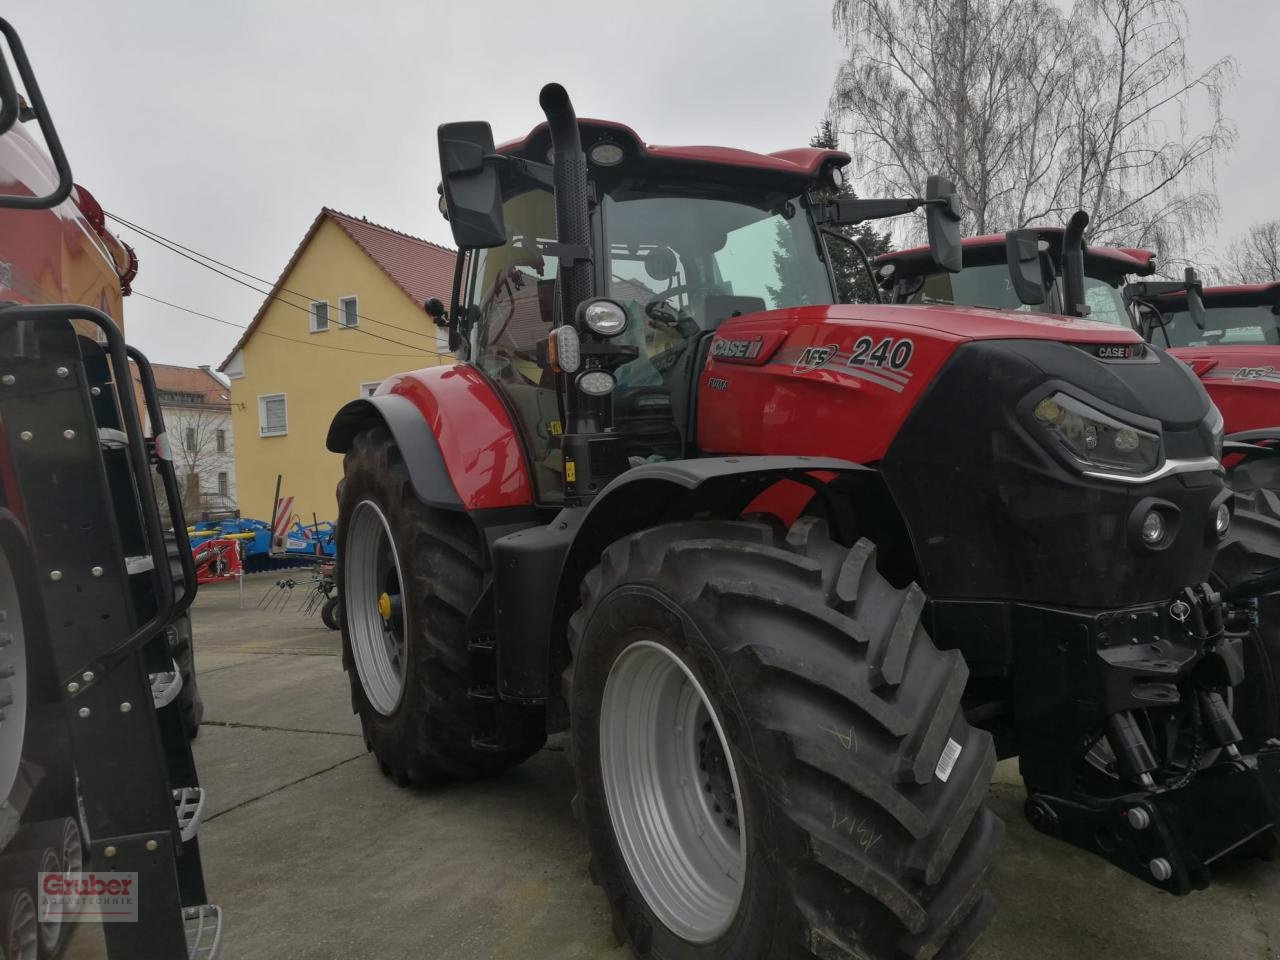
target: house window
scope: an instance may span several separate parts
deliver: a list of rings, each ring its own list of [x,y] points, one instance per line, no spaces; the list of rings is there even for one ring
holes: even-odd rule
[[[197,447],[196,440],[196,431],[194,427],[185,427],[184,446],[185,450],[189,452],[196,452]]]
[[[312,302],[310,305],[310,332],[314,333],[327,331],[329,323],[329,305],[327,301],[325,302]]]
[[[227,472],[223,471],[217,473],[217,487],[219,495],[224,498],[229,497],[229,478]]]
[[[218,453],[226,453],[226,431],[223,429],[216,429],[216,449]]]
[[[364,382],[359,385],[359,397],[368,397],[373,396],[381,384],[381,381],[372,381],[368,382]]]
[[[282,394],[260,395],[258,399],[259,411],[260,436],[281,436],[287,434],[287,418],[286,395]]]
[[[344,297],[339,300],[340,316],[340,322],[342,326],[349,327],[353,327],[357,326],[358,318],[357,299],[354,295],[349,297]]]

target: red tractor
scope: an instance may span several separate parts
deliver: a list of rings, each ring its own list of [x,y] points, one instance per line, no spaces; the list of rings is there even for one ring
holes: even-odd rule
[[[1086,224],[1077,217],[1068,228],[1044,228],[963,240],[964,270],[954,275],[935,267],[925,246],[886,254],[876,258],[876,277],[896,303],[932,303],[1037,310],[1074,315],[1133,328],[1183,362],[1198,376],[1225,420],[1224,461],[1235,497],[1234,521],[1214,564],[1218,586],[1235,585],[1280,567],[1280,284],[1203,288],[1190,270],[1182,282],[1144,280],[1155,271],[1154,255],[1149,250],[1084,246],[1079,231]],[[1245,650],[1246,676],[1233,710],[1247,739],[1257,743],[1280,735],[1280,595],[1274,592],[1246,602],[1238,611],[1249,626]]]
[[[1199,381],[1129,328],[1030,313],[929,306],[836,305],[825,228],[924,209],[937,267],[961,269],[957,205],[950,183],[931,177],[925,198],[823,201],[850,158],[839,150],[799,149],[764,155],[720,147],[651,147],[621,123],[576,119],[564,88],[549,84],[540,96],[547,123],[497,148],[485,122],[441,126],[442,204],[460,248],[451,306],[428,302],[462,361],[398,375],[336,414],[326,444],[344,456],[338,534],[344,663],[366,740],[384,774],[403,786],[498,774],[531,756],[551,732],[568,728],[580,816],[618,931],[641,957],[962,958],[995,909],[987,879],[1003,827],[983,803],[997,757],[1020,755],[1032,823],[1175,895],[1207,885],[1213,861],[1280,823],[1280,744],[1246,749],[1228,706],[1244,674],[1239,633],[1226,629],[1224,601],[1207,581],[1233,517],[1218,457],[1223,425]]]

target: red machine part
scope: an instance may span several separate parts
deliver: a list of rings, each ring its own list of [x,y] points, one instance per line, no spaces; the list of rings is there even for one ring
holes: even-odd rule
[[[384,380],[377,393],[392,393],[409,399],[426,420],[437,440],[454,488],[466,510],[528,505],[533,503],[533,492],[524,453],[510,413],[482,374],[469,364],[424,368]]]
[[[719,328],[698,386],[698,446],[706,453],[724,454],[826,455],[868,464],[881,458],[922,393],[957,345],[973,339],[1049,339],[1061,342],[1093,344],[1126,344],[1142,342],[1133,330],[1042,314],[999,314],[984,310],[929,306],[836,305],[796,308],[729,320]]]
[[[239,541],[223,538],[215,538],[206,541],[193,548],[193,560],[196,570],[197,584],[231,581],[244,574]]]
[[[1280,423],[1280,347],[1251,345],[1245,346],[1188,347],[1169,349],[1169,353],[1188,364],[1201,380],[1212,399],[1222,413],[1228,433],[1275,427]]]

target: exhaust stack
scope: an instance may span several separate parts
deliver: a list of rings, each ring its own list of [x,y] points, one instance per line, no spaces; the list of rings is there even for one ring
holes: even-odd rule
[[[1071,316],[1082,317],[1087,316],[1087,308],[1084,285],[1085,275],[1083,253],[1083,242],[1084,232],[1089,222],[1089,216],[1084,210],[1078,210],[1069,220],[1063,235],[1061,250],[1063,285],[1062,296],[1064,313]]]
[[[548,83],[540,92],[539,103],[547,119],[552,142],[554,189],[558,242],[590,251],[591,241],[589,220],[586,158],[582,150],[576,115],[567,91],[559,83]],[[562,323],[573,325],[579,304],[594,295],[590,259],[570,259],[565,257],[560,264]]]

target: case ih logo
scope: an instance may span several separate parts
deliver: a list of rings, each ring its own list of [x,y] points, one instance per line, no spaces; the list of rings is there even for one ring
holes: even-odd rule
[[[1143,352],[1142,345],[1127,344],[1123,345],[1106,344],[1094,347],[1092,352],[1101,360],[1124,360],[1131,359],[1137,356],[1141,356]]]
[[[56,873],[43,872],[38,875],[38,914],[40,922],[134,922],[138,921],[137,873],[111,872]]]
[[[812,346],[804,348],[793,368],[793,372],[798,374],[817,369],[825,365],[839,353],[839,347],[835,343],[821,346]]]
[[[763,337],[756,337],[751,339],[720,339],[715,341],[711,348],[711,356],[716,359],[731,360],[754,360],[758,358],[763,346]]]

